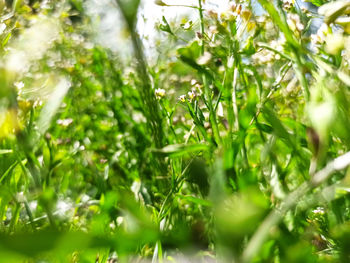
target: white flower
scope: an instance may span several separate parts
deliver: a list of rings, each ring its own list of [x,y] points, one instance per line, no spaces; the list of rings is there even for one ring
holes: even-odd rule
[[[324,208],[320,207],[317,207],[314,211],[313,209],[313,213],[318,214],[324,214],[325,213]]]
[[[69,200],[65,200],[61,199],[60,201],[59,199],[56,205],[56,212],[59,217],[64,217],[69,218],[73,216],[74,214],[74,204]]]
[[[201,96],[203,93],[203,86],[201,84],[197,83],[198,84],[195,84],[193,88],[196,92],[197,97],[198,96]]]
[[[320,27],[317,32],[317,36],[320,41],[320,43],[323,43],[324,42],[326,37],[331,31],[330,27],[327,24],[323,23]]]
[[[181,102],[185,102],[186,98],[186,95],[181,95],[179,98],[179,99]]]
[[[189,21],[187,22],[183,25],[183,29],[186,30],[192,29],[191,28],[193,23],[191,22],[193,21]]]
[[[217,110],[217,115],[220,117],[224,117],[224,112],[223,107],[221,102],[219,102]]]
[[[56,124],[57,123],[59,125],[61,125],[65,127],[69,126],[73,121],[73,119],[69,118],[67,119],[61,119],[57,120]]]
[[[324,41],[324,39],[320,37],[320,35],[315,34],[311,34],[310,39],[311,37],[311,43],[315,45],[318,45],[323,43]]]
[[[24,83],[21,81],[22,82],[18,82],[14,83],[14,85],[18,90],[19,93],[21,93],[21,91],[22,91],[24,87]]]
[[[295,1],[293,0],[283,0],[283,8],[287,10],[290,10],[293,6]]]
[[[159,100],[164,97],[166,92],[165,91],[165,90],[160,88],[155,90],[155,95],[158,100]]]
[[[252,57],[253,61],[257,64],[266,64],[270,63],[276,58],[275,54],[272,51],[264,49],[252,55]]]
[[[295,14],[292,14],[288,13],[287,18],[287,22],[291,30],[293,31],[298,30],[296,31],[300,32],[304,29],[304,25],[301,23],[299,15]]]
[[[193,90],[189,92],[188,93],[188,98],[189,102],[191,102],[195,99],[196,95],[194,91]]]
[[[198,64],[200,65],[204,65],[208,64],[212,56],[209,52],[206,52],[202,55],[204,56],[199,57],[197,61]]]

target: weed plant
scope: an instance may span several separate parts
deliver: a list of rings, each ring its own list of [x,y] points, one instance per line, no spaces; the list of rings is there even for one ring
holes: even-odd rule
[[[115,0],[110,3],[118,8],[133,56],[125,60],[122,55],[95,44],[92,18],[86,12],[86,6],[82,0],[52,1],[1,1],[0,56],[0,262],[164,262],[350,262],[350,175],[347,167],[350,163],[350,67],[350,1],[311,0],[308,4],[290,0],[230,1],[224,11],[218,11],[203,0],[182,7],[193,11],[191,16],[179,15],[181,22],[165,17],[156,26],[157,59],[151,59],[145,55],[142,38],[136,28],[141,9],[139,0]],[[166,9],[176,8],[176,1],[157,1],[156,5]]]

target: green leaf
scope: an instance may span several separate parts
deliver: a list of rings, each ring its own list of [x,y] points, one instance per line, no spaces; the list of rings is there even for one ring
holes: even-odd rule
[[[13,153],[13,150],[9,149],[0,149],[0,155],[5,154]]]
[[[199,41],[193,41],[189,46],[183,47],[178,49],[177,51],[179,55],[187,58],[188,59],[192,59],[190,60],[195,61],[200,57],[201,53],[201,48],[198,42]]]
[[[211,207],[212,205],[213,204],[209,201],[199,198],[189,195],[185,195],[177,194],[176,196],[181,199],[186,200],[193,203],[204,206]]]
[[[9,33],[2,39],[2,47],[6,47],[5,46],[8,42],[12,35],[13,34]]]
[[[116,0],[125,19],[129,26],[129,27],[134,28],[135,24],[136,24],[137,14],[138,9],[140,2],[140,0]]]
[[[162,18],[163,24],[161,24],[159,25],[159,29],[172,35],[174,35],[174,34],[171,29],[169,24],[165,17],[163,16]]]
[[[3,173],[0,179],[0,183],[11,173],[18,163],[17,161],[13,163],[5,172],[6,173]]]
[[[5,233],[0,234],[0,251],[12,251],[28,257],[34,257],[46,252],[54,251],[57,253],[63,253],[63,254],[88,248],[94,248],[114,246],[114,242],[110,238],[97,236],[81,232],[62,232],[46,230],[34,233],[17,233],[12,235],[4,234]]]
[[[305,2],[310,2],[316,6],[320,6],[326,2],[323,0],[309,0]]]
[[[280,120],[275,114],[273,111],[266,107],[264,107],[262,111],[264,114],[265,118],[270,124],[273,129],[274,132],[277,136],[285,141],[287,145],[294,149],[295,147],[294,141],[292,136],[286,129]]]

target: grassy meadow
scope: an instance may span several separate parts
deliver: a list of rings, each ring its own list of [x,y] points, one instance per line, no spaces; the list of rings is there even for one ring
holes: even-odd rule
[[[96,25],[105,18],[90,16],[94,1],[80,0],[0,0],[0,263],[83,262],[109,263],[116,262],[231,262],[235,263],[350,262],[350,92],[350,1],[311,0],[307,1],[281,0],[247,0],[225,1],[223,10],[216,8],[215,1],[204,0],[190,1],[185,5],[175,0],[156,0],[155,5],[167,14],[173,10],[177,15],[156,21],[150,38],[139,30],[139,21],[152,16],[139,0],[110,0],[104,8],[116,11],[118,35],[109,34],[108,38],[116,37],[117,49],[108,48]]]

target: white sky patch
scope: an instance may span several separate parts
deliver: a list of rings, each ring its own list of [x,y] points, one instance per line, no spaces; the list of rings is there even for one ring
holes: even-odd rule
[[[151,40],[155,33],[154,26],[158,21],[161,21],[163,15],[167,20],[177,19],[183,16],[183,15],[187,15],[194,18],[194,17],[198,16],[198,10],[191,8],[186,7],[168,6],[164,6],[166,7],[156,5],[153,0],[144,0],[141,8],[139,14],[140,16],[138,25],[138,29],[141,34],[149,36]],[[205,8],[213,9],[219,12],[226,10],[228,6],[228,0],[218,0],[216,1],[209,1],[205,4]],[[198,0],[164,0],[165,3],[171,5],[179,5],[198,6]],[[141,17],[144,17],[147,21],[142,21]]]
[[[124,29],[124,25],[115,0],[86,0],[85,5],[87,12],[93,19],[95,23],[92,26],[96,34],[96,43],[110,49],[125,58],[132,56],[131,44]],[[169,21],[175,21],[180,25],[180,19],[185,16],[196,21],[199,17],[198,10],[186,7],[164,6],[160,6],[156,5],[154,0],[141,0],[141,5],[139,9],[139,15],[137,29],[143,41],[146,55],[150,58],[154,57],[155,45],[155,41],[158,33],[155,27],[162,19],[162,15]],[[207,10],[212,9],[219,14],[227,10],[230,0],[207,0],[203,7]],[[198,6],[198,0],[163,0],[163,2],[169,5],[177,5]],[[252,0],[252,9],[256,15],[261,15],[265,13],[257,0]],[[297,0],[299,6],[306,6],[303,1]]]
[[[125,36],[124,25],[116,3],[114,0],[86,0],[85,5],[87,12],[93,19],[95,23],[93,26],[96,33],[96,43],[119,53],[127,56],[132,54],[130,42]],[[139,15],[137,29],[143,41],[146,51],[154,48],[154,41],[157,36],[157,31],[155,30],[155,26],[162,18],[163,15],[168,21],[177,20],[184,16],[190,17],[194,19],[198,19],[198,10],[186,7],[164,7],[156,5],[153,0],[142,0],[139,11]],[[228,5],[229,0],[219,0],[215,1],[207,1],[205,8],[210,8],[220,12],[226,10]],[[164,2],[170,5],[187,5],[198,6],[198,0],[168,0]],[[149,55],[151,53],[145,52]]]

